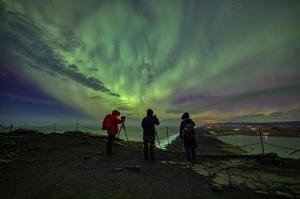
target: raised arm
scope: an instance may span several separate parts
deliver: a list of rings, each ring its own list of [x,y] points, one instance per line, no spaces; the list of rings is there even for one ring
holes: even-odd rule
[[[195,124],[193,120],[192,123],[195,128]]]
[[[141,127],[144,128],[145,124],[144,126],[144,120],[146,119],[143,119],[141,123]]]
[[[116,124],[120,124],[124,122],[124,120],[122,120],[116,117],[115,119],[114,117],[114,120]]]
[[[154,118],[155,125],[159,125],[160,123],[157,117],[155,115]]]

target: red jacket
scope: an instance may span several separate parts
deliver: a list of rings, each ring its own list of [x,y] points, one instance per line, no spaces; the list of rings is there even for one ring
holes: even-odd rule
[[[113,111],[112,112],[112,116],[111,114],[112,120],[112,124],[109,130],[107,130],[108,135],[116,135],[118,132],[118,124],[120,124],[124,122],[117,117],[120,115],[120,112],[116,110],[115,110]]]

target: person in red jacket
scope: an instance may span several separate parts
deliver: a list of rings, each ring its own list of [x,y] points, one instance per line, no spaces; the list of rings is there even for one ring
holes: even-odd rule
[[[117,117],[120,115],[120,112],[116,110],[114,110],[113,109],[112,114],[107,115],[104,120],[105,126],[106,131],[107,129],[108,138],[106,148],[106,154],[108,155],[112,155],[112,146],[115,139],[115,137],[118,132],[118,124],[120,124],[124,122],[125,120],[125,116],[122,120]]]

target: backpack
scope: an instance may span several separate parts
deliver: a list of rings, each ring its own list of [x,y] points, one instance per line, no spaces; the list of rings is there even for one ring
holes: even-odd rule
[[[112,124],[112,116],[113,115],[109,114],[108,115],[107,114],[103,120],[102,125],[102,129],[105,130],[109,130],[111,128]]]
[[[186,137],[193,138],[195,136],[195,132],[194,125],[191,123],[186,123],[184,128],[183,131],[183,136]]]

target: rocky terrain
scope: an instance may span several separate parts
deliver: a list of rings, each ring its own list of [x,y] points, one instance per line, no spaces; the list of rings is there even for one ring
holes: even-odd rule
[[[118,141],[114,148],[114,156],[105,156],[105,146],[106,138],[78,132],[67,132],[63,134],[46,134],[30,131],[19,130],[9,133],[0,133],[0,192],[1,198],[236,198],[240,197],[257,198],[300,198],[300,160],[280,159],[274,155],[264,156],[251,156],[235,155],[236,149],[216,140],[200,130],[197,132],[198,146],[198,153],[197,162],[191,164],[184,161],[184,154],[180,144],[180,140],[175,140],[167,151],[157,149],[155,154],[156,160],[151,162],[143,160],[143,153],[142,144],[137,142],[128,142]]]

